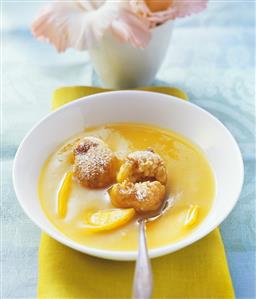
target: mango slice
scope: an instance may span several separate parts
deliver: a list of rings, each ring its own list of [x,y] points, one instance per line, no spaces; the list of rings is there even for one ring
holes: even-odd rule
[[[122,164],[124,165],[121,165],[120,169],[117,175],[117,179],[116,177],[118,183],[121,183],[128,178],[131,171],[131,166],[125,165],[127,164]]]
[[[58,205],[57,212],[59,216],[59,217],[63,218],[66,216],[67,210],[67,205],[71,190],[72,183],[72,179],[73,173],[70,171],[65,174],[65,175],[59,190],[58,193]]]
[[[193,225],[197,220],[199,208],[198,205],[191,205],[187,211],[185,219],[184,224],[185,227],[189,227]]]
[[[90,231],[91,232],[101,232],[110,230],[115,229],[127,223],[133,218],[135,214],[135,210],[132,208],[128,208],[130,209],[109,209],[101,210],[92,214],[88,214],[85,222],[86,222],[85,226],[86,230]]]
[[[71,154],[68,156],[68,162],[73,165],[75,160],[74,154],[73,153],[69,153]]]

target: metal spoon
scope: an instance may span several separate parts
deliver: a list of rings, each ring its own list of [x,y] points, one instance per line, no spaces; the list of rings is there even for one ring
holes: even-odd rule
[[[173,206],[174,202],[174,198],[169,198],[164,201],[162,207],[158,211],[151,215],[147,214],[144,218],[143,216],[138,220],[139,224],[139,235],[138,254],[136,262],[134,278],[133,287],[133,299],[149,299],[151,298],[153,286],[152,271],[150,260],[148,253],[145,231],[146,227],[146,223],[149,222],[154,221],[163,215],[167,210]]]

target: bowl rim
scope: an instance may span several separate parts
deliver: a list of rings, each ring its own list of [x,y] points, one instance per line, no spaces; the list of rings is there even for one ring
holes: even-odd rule
[[[31,210],[27,209],[23,203],[17,184],[18,179],[16,174],[17,170],[17,161],[22,158],[21,154],[23,146],[30,137],[31,133],[54,115],[68,109],[72,106],[80,105],[80,103],[85,102],[92,101],[96,98],[112,94],[122,94],[126,93],[133,94],[140,94],[147,93],[157,95],[170,100],[170,98],[175,102],[177,102],[181,105],[189,105],[210,117],[222,127],[230,137],[237,152],[239,163],[238,167],[240,168],[241,174],[238,191],[235,199],[231,205],[230,205],[225,214],[218,218],[216,222],[210,225],[206,229],[202,226],[199,234],[189,236],[174,243],[163,246],[157,248],[149,249],[149,254],[150,258],[156,258],[176,251],[193,244],[195,242],[203,238],[211,232],[223,222],[231,212],[239,199],[242,189],[244,181],[244,167],[242,155],[239,147],[235,139],[229,130],[225,127],[223,123],[206,110],[195,104],[177,97],[153,91],[133,90],[121,90],[119,91],[111,91],[103,92],[86,96],[80,98],[65,104],[57,109],[50,112],[34,125],[32,127],[25,135],[16,152],[13,162],[12,174],[13,184],[17,199],[20,205],[26,214],[42,231],[62,244],[86,254],[97,257],[112,260],[127,261],[136,260],[137,254],[137,250],[128,251],[99,249],[86,246],[78,243],[72,240],[56,228],[56,232],[43,226],[33,214]]]

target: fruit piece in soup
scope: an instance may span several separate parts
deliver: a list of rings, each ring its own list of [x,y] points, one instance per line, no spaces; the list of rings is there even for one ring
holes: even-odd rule
[[[90,188],[103,188],[114,182],[116,174],[117,163],[117,159],[114,154],[108,146],[101,140],[95,137],[86,137],[78,143],[74,148],[74,176],[76,179],[82,186]]]
[[[147,150],[145,151],[136,151],[129,154],[124,163],[121,167],[118,173],[117,178],[117,182],[122,182],[125,180],[135,183],[135,182],[154,181],[158,181],[165,186],[167,179],[167,172],[166,168],[165,163],[161,157],[156,153],[151,150]]]
[[[111,196],[111,201],[113,205],[119,208],[134,208],[138,213],[142,213],[154,211],[160,208],[163,202],[165,195],[165,186],[161,184],[161,183],[157,181],[151,182],[149,181],[145,182],[133,183],[126,181],[116,184],[109,190],[110,198]]]
[[[128,209],[111,209],[101,210],[95,213],[87,215],[87,217],[85,221],[86,222],[85,226],[84,226],[87,231],[94,232],[100,232],[105,231],[112,230],[124,225],[130,221],[134,216],[135,215],[135,211],[132,207]]]
[[[58,193],[58,206],[57,210],[59,217],[64,218],[66,215],[67,211],[67,207],[69,196],[71,191],[72,181],[72,172],[67,172],[65,175],[59,190]]]
[[[197,221],[199,209],[198,205],[191,205],[187,211],[185,220],[184,225],[185,227],[189,227],[193,225]]]

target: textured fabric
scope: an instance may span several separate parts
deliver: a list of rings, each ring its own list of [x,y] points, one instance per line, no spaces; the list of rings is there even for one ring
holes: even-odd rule
[[[134,262],[116,262],[103,260],[79,253],[60,244],[48,236],[44,234],[42,235],[39,256],[39,265],[38,298],[41,299],[59,298],[57,299],[69,298],[75,299],[79,298],[88,299],[126,299],[130,298],[134,266]],[[164,298],[170,299],[173,298],[221,298],[225,299],[234,298],[233,289],[226,260],[225,253],[219,230],[217,229],[210,235],[190,246],[178,252],[159,258],[153,260],[154,281],[155,285],[153,297],[157,299]],[[58,107],[77,98],[99,92],[108,91],[103,89],[90,87],[68,87],[58,89],[54,94],[52,104],[54,110]],[[188,99],[185,93],[175,88],[155,87],[143,89],[175,95],[183,99]]]
[[[53,95],[52,104],[52,109],[54,109],[58,108],[58,107],[78,98],[89,95],[108,91],[108,89],[106,89],[95,87],[81,86],[77,87],[76,86],[72,87],[66,87],[60,88],[55,91]],[[185,100],[188,100],[188,96],[180,89],[168,87],[160,87],[159,85],[156,89],[156,87],[152,87],[138,88],[138,90],[143,90],[155,92],[159,92],[175,96]]]
[[[134,262],[119,262],[100,259],[83,254],[64,246],[48,236],[44,234],[42,235],[39,256],[39,274],[38,299],[130,299],[132,282],[134,267]],[[154,284],[153,299],[197,299],[201,298],[222,299],[227,299],[234,298],[233,289],[228,270],[223,246],[219,231],[217,228],[216,230],[203,239],[184,249],[172,254],[152,260],[152,264],[154,276]]]

